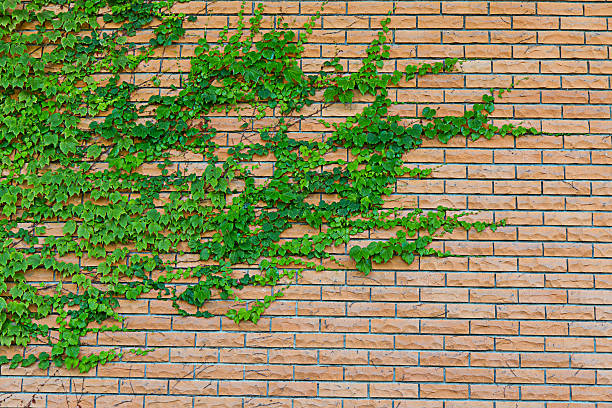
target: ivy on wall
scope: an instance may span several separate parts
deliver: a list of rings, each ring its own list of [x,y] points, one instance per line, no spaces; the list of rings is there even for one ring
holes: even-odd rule
[[[463,214],[441,206],[435,211],[391,207],[385,202],[398,178],[422,178],[431,175],[431,169],[409,168],[401,158],[407,152],[420,147],[425,138],[447,142],[453,137],[490,138],[496,135],[536,133],[535,129],[511,126],[496,127],[487,119],[502,92],[488,94],[461,116],[437,116],[435,109],[425,108],[417,118],[406,118],[388,113],[394,104],[388,89],[412,78],[452,71],[458,61],[452,58],[434,64],[408,65],[405,71],[379,72],[390,55],[388,18],[368,47],[358,71],[345,73],[337,57],[326,62],[318,74],[305,74],[300,67],[301,56],[318,14],[296,32],[281,22],[276,30],[262,30],[262,5],[249,17],[242,11],[214,44],[201,37],[191,62],[191,70],[181,86],[170,94],[153,96],[143,105],[132,100],[138,86],[123,80],[120,74],[132,71],[158,48],[179,41],[184,33],[183,20],[196,18],[169,11],[175,1],[119,0],[33,0],[27,3],[0,0],[0,172],[0,346],[49,345],[47,352],[0,357],[0,363],[15,367],[36,364],[43,370],[53,364],[83,371],[121,356],[119,349],[88,354],[81,349],[81,337],[95,332],[123,330],[118,312],[119,299],[133,300],[150,293],[171,303],[181,315],[210,317],[206,302],[219,298],[241,302],[236,293],[247,286],[277,287],[268,297],[225,312],[232,320],[257,322],[263,312],[305,268],[323,273],[335,261],[337,268],[348,267],[335,257],[331,248],[349,244],[349,256],[363,274],[399,255],[408,265],[420,256],[452,256],[429,246],[435,237],[458,228],[484,230],[504,223],[465,222]],[[355,95],[369,95],[372,101],[362,111],[340,123],[324,123],[328,129],[319,140],[298,138],[292,128],[306,113],[332,103],[351,103]],[[219,133],[210,117],[221,114],[238,116],[240,140],[228,148],[217,143]],[[372,229],[398,231],[392,238],[362,247],[350,244],[351,237]],[[199,156],[205,165],[200,172],[190,172],[170,162],[176,151]],[[271,177],[256,177],[256,162],[266,159],[275,163]],[[307,225],[314,232],[289,240],[281,235],[296,225]],[[197,266],[177,267],[175,254],[197,254]],[[134,43],[134,35],[153,23],[155,28],[147,45]],[[59,233],[45,231],[50,225],[62,225]],[[41,272],[54,277],[52,281],[40,281]],[[103,29],[101,22],[114,24],[118,29]],[[334,199],[312,199],[323,194]],[[237,273],[236,266],[250,271]]]

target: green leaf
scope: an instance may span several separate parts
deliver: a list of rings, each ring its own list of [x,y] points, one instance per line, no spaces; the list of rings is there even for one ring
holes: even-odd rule
[[[97,158],[99,157],[102,151],[102,149],[100,146],[96,145],[92,145],[88,147],[87,151],[87,155],[88,157]]]
[[[66,222],[63,228],[63,231],[65,235],[73,235],[76,230],[76,223],[74,220],[70,220]]]
[[[349,256],[357,262],[358,262],[363,258],[366,256],[364,252],[361,247],[357,246],[355,246],[351,248],[349,252]]]
[[[62,115],[58,113],[54,113],[48,118],[47,122],[50,127],[54,130],[53,128],[58,128],[63,121]]]
[[[65,139],[60,142],[60,149],[63,153],[67,155],[75,152],[77,144],[77,140],[72,137],[68,137],[70,138]]]
[[[262,56],[267,59],[270,60],[274,59],[275,55],[274,50],[268,49],[264,49],[262,52]]]
[[[58,140],[58,136],[56,133],[48,132],[43,135],[43,141],[44,145],[51,145],[55,146],[57,144]]]

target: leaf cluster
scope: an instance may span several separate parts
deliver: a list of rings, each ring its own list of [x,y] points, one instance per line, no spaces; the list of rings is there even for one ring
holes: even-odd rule
[[[0,364],[47,367],[51,364],[85,371],[136,350],[111,349],[92,354],[82,347],[82,336],[105,331],[129,330],[118,311],[119,299],[133,300],[145,295],[170,302],[181,316],[212,317],[222,306],[230,320],[257,322],[263,312],[303,271],[350,267],[333,250],[348,245],[352,237],[374,230],[397,230],[396,237],[350,248],[348,255],[364,274],[398,256],[409,265],[421,256],[452,256],[429,246],[440,234],[459,228],[495,228],[503,223],[470,223],[443,206],[431,212],[388,205],[398,179],[429,177],[432,168],[412,168],[403,161],[406,153],[420,147],[426,138],[447,142],[454,137],[489,138],[498,133],[518,135],[535,131],[511,125],[496,128],[487,119],[494,109],[494,92],[460,116],[438,117],[435,109],[425,108],[417,118],[407,118],[389,113],[395,103],[387,90],[417,76],[441,74],[454,70],[456,59],[407,67],[404,72],[380,73],[380,69],[391,56],[389,20],[385,19],[356,72],[344,73],[337,57],[326,62],[318,73],[305,73],[300,64],[304,46],[319,14],[308,20],[299,35],[285,24],[274,30],[262,30],[263,6],[259,6],[246,23],[243,5],[234,30],[226,26],[216,44],[200,38],[183,87],[151,97],[144,105],[132,100],[140,85],[126,82],[124,74],[150,59],[156,49],[178,42],[184,34],[184,15],[170,12],[173,1],[119,0],[37,0],[20,4],[13,0],[1,0],[0,9],[0,205],[0,346],[46,345],[38,355],[0,357]],[[306,140],[294,131],[307,110],[317,112],[332,104],[351,103],[360,92],[374,101],[342,123],[329,124],[323,136]],[[228,147],[219,142],[223,133],[214,127],[212,117],[222,115],[237,117],[237,142]],[[137,43],[135,35],[151,24],[155,27],[148,44]],[[261,288],[261,300],[243,300],[240,295],[245,288]],[[262,178],[257,167],[272,162],[271,172]],[[198,158],[195,163],[176,163],[176,156]],[[307,231],[296,238],[295,230]]]

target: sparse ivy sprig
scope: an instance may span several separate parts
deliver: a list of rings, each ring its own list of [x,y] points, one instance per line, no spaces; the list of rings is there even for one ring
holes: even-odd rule
[[[380,32],[367,48],[360,69],[347,75],[337,57],[325,62],[319,73],[304,73],[300,56],[321,13],[314,14],[298,32],[281,21],[277,30],[261,30],[264,8],[260,4],[246,22],[244,3],[233,30],[228,23],[216,44],[199,38],[187,79],[171,94],[156,95],[140,106],[132,97],[142,84],[127,83],[121,73],[131,72],[154,56],[156,50],[181,40],[185,15],[170,12],[175,1],[64,0],[0,1],[0,208],[0,346],[46,345],[43,352],[0,357],[0,365],[78,368],[81,372],[122,357],[125,352],[144,354],[147,350],[108,349],[94,354],[80,345],[82,336],[105,331],[131,330],[117,311],[120,299],[133,300],[145,295],[169,302],[180,316],[212,317],[211,302],[228,302],[225,315],[236,322],[257,322],[265,309],[308,269],[323,273],[328,269],[353,267],[330,251],[331,246],[349,245],[348,256],[365,275],[397,255],[409,265],[420,256],[451,256],[430,246],[434,239],[457,228],[495,229],[504,223],[468,222],[453,210],[442,207],[428,213],[420,209],[387,208],[386,202],[399,178],[425,178],[434,171],[430,168],[410,167],[401,159],[407,151],[419,148],[427,137],[445,143],[454,137],[490,138],[497,134],[521,135],[536,130],[509,125],[492,126],[488,116],[494,109],[495,93],[489,94],[462,115],[439,117],[434,109],[425,108],[417,118],[405,118],[388,113],[394,103],[386,89],[408,79],[453,71],[458,59],[408,66],[404,71],[378,72],[391,57],[389,19],[382,20]],[[357,92],[374,98],[361,112],[327,128],[324,137],[298,138],[291,129],[300,119],[335,103],[351,103]],[[212,115],[237,115],[239,143],[221,147]],[[365,245],[351,244],[351,238],[371,229],[397,230],[397,236]],[[176,153],[201,158],[196,170],[172,164]],[[262,288],[262,299],[242,299],[240,291],[249,286]],[[272,172],[261,178],[256,165],[264,157],[275,162]],[[154,27],[146,44],[134,40],[147,27]],[[295,228],[308,228],[301,237],[287,238]],[[150,81],[160,87],[160,77]]]

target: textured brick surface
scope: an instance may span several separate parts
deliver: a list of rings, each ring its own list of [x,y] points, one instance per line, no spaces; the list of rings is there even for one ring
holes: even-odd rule
[[[471,258],[423,259],[407,268],[401,263],[382,264],[368,278],[355,271],[309,272],[255,324],[236,324],[224,318],[200,319],[179,317],[169,305],[150,298],[122,304],[121,311],[129,316],[124,325],[139,332],[101,333],[85,340],[92,350],[111,347],[156,347],[148,356],[129,356],[85,374],[52,369],[47,374],[32,368],[0,371],[0,407],[192,407],[359,408],[612,408],[612,87],[612,1],[526,1],[397,1],[390,25],[394,30],[393,58],[386,69],[448,56],[475,58],[463,63],[460,73],[414,79],[391,92],[400,101],[418,102],[396,108],[411,115],[426,106],[439,107],[441,114],[461,112],[490,88],[516,85],[517,89],[500,101],[493,120],[499,124],[511,119],[550,132],[575,132],[568,137],[534,136],[466,142],[458,137],[445,146],[430,141],[405,157],[416,165],[441,166],[429,180],[400,180],[391,199],[407,206],[434,207],[438,204],[480,211],[474,218],[490,220],[506,218],[509,225],[495,232],[458,232],[435,245]],[[324,59],[338,55],[343,65],[353,72],[380,22],[395,2],[329,2],[306,48],[303,68],[315,72]],[[197,21],[188,23],[184,43],[158,51],[155,58],[127,77],[142,84],[161,71],[163,85],[179,85],[205,27],[211,40],[240,8],[240,2],[194,2],[177,5],[175,10],[198,15]],[[268,2],[266,21],[269,27],[281,19],[297,27],[321,6],[319,2]],[[227,143],[232,144],[235,119],[214,117],[215,127],[227,130]],[[314,119],[302,121],[297,131],[310,138],[323,128]],[[200,158],[176,154],[177,165],[201,172]],[[356,110],[336,105],[322,112],[333,120]],[[134,98],[145,101],[156,89],[144,88]],[[218,301],[210,307],[221,314],[229,303]],[[364,242],[381,237],[376,230],[362,236]],[[271,163],[262,163],[261,178],[270,173]],[[243,295],[257,298],[261,291]],[[187,256],[179,264],[194,262]]]

